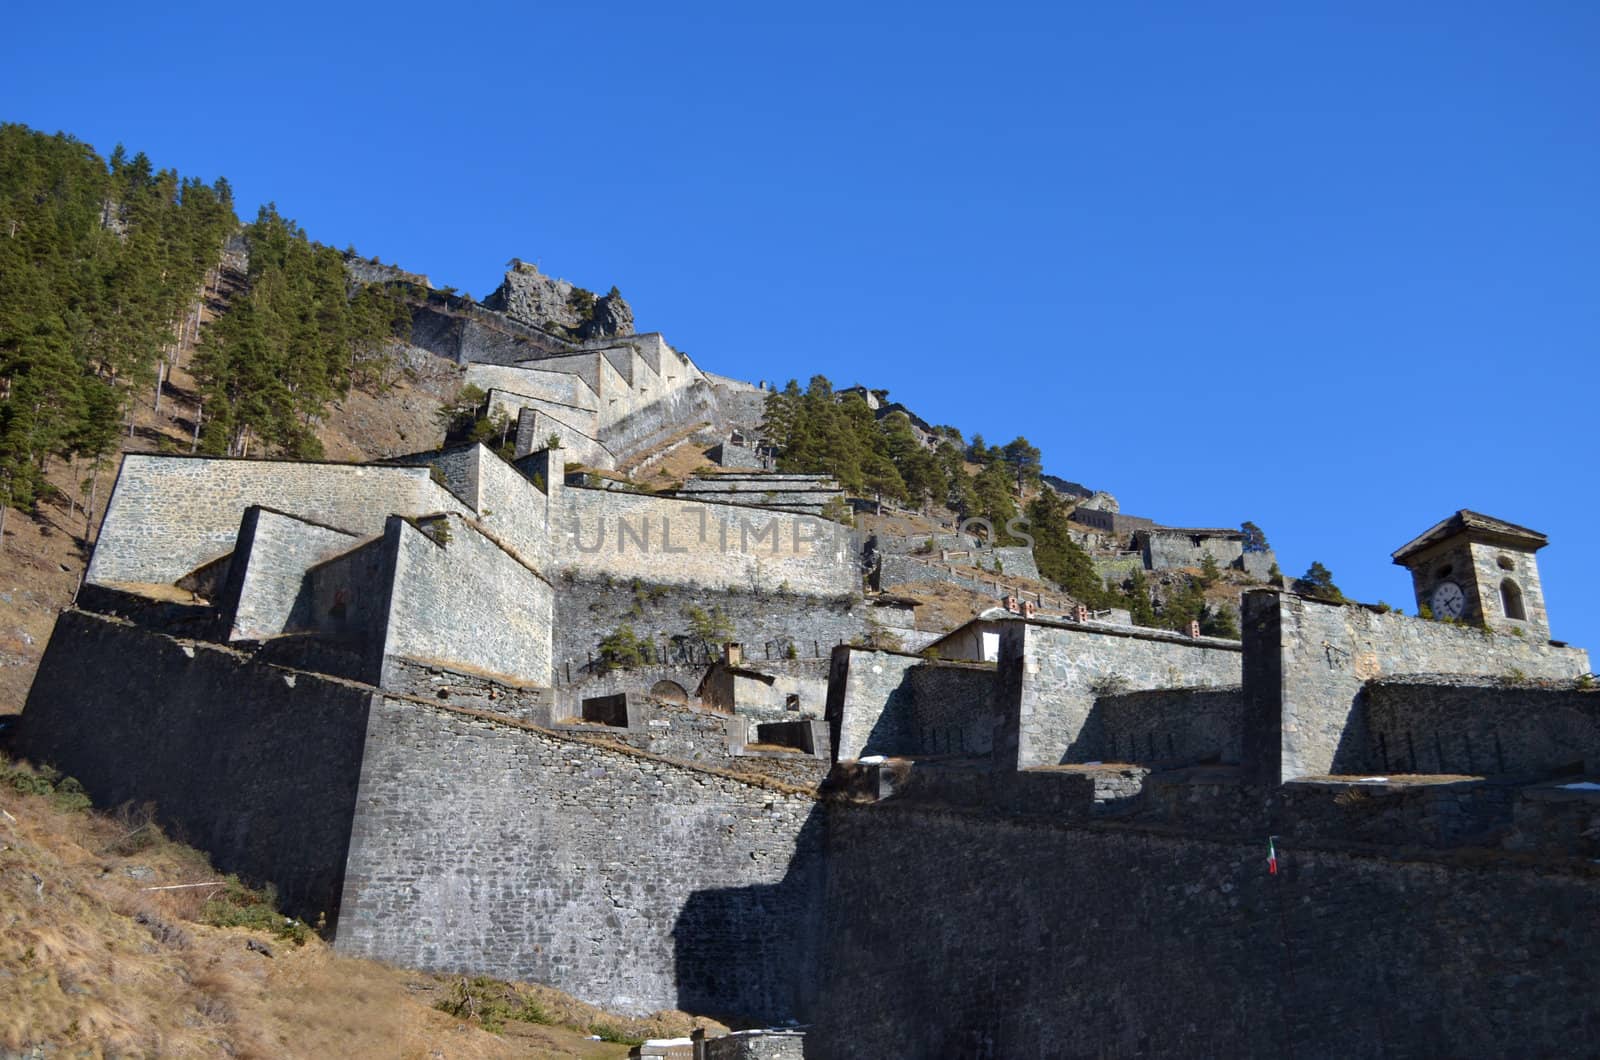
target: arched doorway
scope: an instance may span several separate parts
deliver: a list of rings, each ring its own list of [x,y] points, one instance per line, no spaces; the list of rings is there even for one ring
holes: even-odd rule
[[[664,679],[657,682],[650,687],[650,696],[662,701],[679,705],[687,705],[688,697],[686,690],[676,682]]]

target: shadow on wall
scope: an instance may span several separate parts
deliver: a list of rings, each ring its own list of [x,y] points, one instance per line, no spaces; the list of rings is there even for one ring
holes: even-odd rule
[[[822,902],[824,875],[822,870],[823,810],[818,803],[802,826],[785,876],[776,884],[704,889],[690,893],[672,927],[678,1010],[717,1017],[735,1028],[769,1026],[807,1017],[817,996],[820,946],[824,924]],[[734,858],[763,856],[758,850],[740,851],[736,823],[729,818],[727,843]]]

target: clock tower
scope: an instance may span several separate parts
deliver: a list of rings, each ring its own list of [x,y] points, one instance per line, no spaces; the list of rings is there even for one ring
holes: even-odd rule
[[[1392,553],[1393,561],[1411,571],[1419,613],[1430,613],[1436,620],[1455,620],[1504,632],[1520,630],[1539,639],[1549,639],[1549,624],[1534,553],[1549,543],[1545,534],[1467,510],[1460,510]]]

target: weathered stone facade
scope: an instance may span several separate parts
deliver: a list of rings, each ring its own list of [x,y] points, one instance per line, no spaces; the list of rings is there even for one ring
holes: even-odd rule
[[[1365,682],[1382,677],[1446,673],[1494,679],[1507,676],[1570,679],[1589,671],[1588,655],[1581,650],[1355,606],[1333,604],[1265,589],[1248,591],[1242,600],[1242,625],[1247,640],[1262,646],[1248,654],[1244,674],[1246,761],[1270,782],[1343,770],[1345,762],[1367,762],[1370,739],[1362,730],[1358,702]]]
[[[1011,677],[1007,693],[998,702],[1002,723],[995,754],[1010,768],[1087,761],[1100,751],[1083,734],[1098,695],[1125,690],[1195,687],[1227,688],[1240,682],[1241,648],[1237,642],[1208,638],[1195,638],[1130,627],[1120,632],[1068,623],[1017,620],[1005,623],[1000,633],[999,668]]]

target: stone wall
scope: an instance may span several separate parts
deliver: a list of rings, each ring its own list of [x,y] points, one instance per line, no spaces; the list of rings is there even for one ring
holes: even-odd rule
[[[1041,576],[1036,565],[1031,547],[1019,546],[1005,546],[992,548],[940,550],[939,557],[941,561],[998,573],[1011,577],[1039,581]]]
[[[1341,747],[1335,766],[1342,772],[1389,772],[1457,774],[1543,774],[1581,764],[1590,772],[1600,772],[1600,690],[1544,687],[1514,680],[1489,685],[1483,680],[1436,675],[1382,679],[1368,683],[1361,697],[1363,728],[1368,741],[1365,747]]]
[[[466,370],[465,381],[485,391],[500,390],[511,396],[539,399],[558,405],[582,410],[592,415],[598,413],[601,401],[591,386],[578,375],[566,371],[550,370],[549,361],[533,361],[513,366],[487,364],[472,364]]]
[[[541,981],[617,1012],[643,1013],[668,1007],[775,1022],[798,1012],[813,986],[820,888],[815,805],[811,796],[630,751],[392,698],[372,709],[336,948],[346,953],[418,967]]]
[[[702,424],[719,431],[727,422],[721,411],[715,390],[701,378],[686,386],[668,391],[661,397],[649,402],[638,402],[628,414],[603,422],[598,439],[617,455],[640,452],[697,424]]]
[[[434,660],[534,684],[551,684],[553,590],[549,583],[459,516],[448,518],[448,539],[442,543],[401,519],[391,518],[389,530],[396,557],[385,654],[426,661]]]
[[[307,634],[343,651],[350,659],[335,673],[376,685],[382,671],[395,566],[396,540],[388,534],[308,569],[289,623],[289,632]]]
[[[465,299],[434,293],[424,301],[411,306],[411,341],[413,345],[456,363],[493,363],[510,365],[537,357],[558,355],[574,349],[573,344],[540,329],[518,323]]]
[[[232,550],[245,509],[255,504],[362,536],[380,534],[388,514],[417,516],[446,511],[465,512],[463,504],[431,480],[426,467],[345,465],[127,454],[124,458],[87,574],[89,582],[167,584]]]
[[[255,505],[245,510],[220,598],[217,602],[228,640],[256,640],[277,635],[292,628],[293,611],[302,591],[306,572],[312,567],[359,544],[357,535],[311,523]]]
[[[823,475],[727,473],[691,477],[674,495],[682,498],[751,507],[762,507],[819,514],[828,503],[843,500],[844,494],[833,479]]]
[[[837,644],[852,641],[866,632],[868,606],[851,595],[822,598],[699,589],[682,585],[653,583],[641,577],[636,588],[632,578],[599,579],[564,575],[556,579],[555,659],[560,671],[556,680],[568,684],[567,667],[581,680],[580,668],[596,655],[601,639],[627,623],[638,636],[667,651],[669,661],[681,657],[674,645],[676,638],[689,639],[692,625],[685,611],[695,606],[708,615],[719,609],[733,627],[730,639],[743,644],[746,658],[758,669],[783,661],[792,643],[799,659],[825,658]],[[721,647],[694,643],[692,659],[709,664]]]
[[[1200,761],[1216,758],[1225,763],[1239,764],[1243,751],[1243,707],[1241,688],[1169,689],[1097,696],[1079,740],[1083,760],[1141,763]]]
[[[52,764],[80,780],[99,807],[154,801],[162,825],[178,838],[207,852],[219,870],[276,886],[288,912],[314,922],[320,912],[335,919],[372,690],[360,686],[261,664],[227,648],[175,639],[96,615],[66,610],[59,617],[14,736],[13,751],[21,757]]]
[[[993,697],[996,670],[981,664],[931,661],[900,653],[845,647],[835,649],[828,715],[830,734],[839,760],[875,755],[988,754],[992,751],[997,718]]]
[[[766,468],[768,464],[768,459],[756,450],[746,446],[736,445],[731,442],[719,442],[708,451],[707,456],[711,462],[721,467],[758,470]]]
[[[1067,622],[1013,620],[1002,626],[999,668],[1014,675],[1014,694],[997,702],[1003,722],[996,749],[997,760],[1015,768],[1094,760],[1101,751],[1092,733],[1083,732],[1098,696],[1117,692],[1194,687],[1226,688],[1240,683],[1241,647],[1237,642],[1131,627],[1115,631]]]
[[[640,578],[648,582],[720,590],[782,591],[811,596],[840,597],[861,589],[847,531],[838,526],[812,517],[602,490],[570,488],[562,491],[561,514],[552,529],[561,567],[589,577]]]
[[[885,554],[882,559],[877,576],[877,586],[885,592],[900,586],[928,583],[950,584],[997,597],[1005,595],[1007,590],[1006,575],[998,574],[988,577],[980,577],[975,574],[961,572],[932,558],[908,555]],[[1058,600],[1052,599],[1052,604],[1064,601],[1064,596]]]
[[[1143,553],[1146,568],[1153,570],[1176,568],[1200,568],[1208,555],[1223,569],[1239,564],[1243,553],[1243,539],[1187,531],[1180,529],[1155,528],[1137,532],[1137,542]]]
[[[1364,683],[1375,678],[1434,673],[1564,679],[1589,671],[1587,652],[1534,640],[1374,610],[1358,605],[1339,605],[1260,588],[1243,595],[1241,625],[1247,647],[1244,679],[1246,744],[1244,758],[1268,782],[1345,770],[1346,765],[1367,761],[1372,743],[1356,707]]]
[[[559,440],[563,461],[581,464],[593,469],[610,470],[616,468],[616,457],[608,448],[579,429],[545,411],[521,407],[517,414],[514,452],[519,457],[547,446],[552,436]]]
[[[705,1040],[701,1048],[702,1052],[696,1054],[696,1060],[802,1060],[806,1055],[806,1037],[803,1031],[775,1030],[753,1030]]]
[[[824,975],[807,1042],[808,1057],[1294,1056],[1301,1058],[1486,1055],[1528,1057],[1563,1054],[1600,1034],[1596,971],[1584,957],[1600,940],[1600,890],[1587,870],[1508,863],[1399,860],[1279,841],[1280,873],[1266,873],[1264,837],[1212,840],[895,806],[828,806]]]

